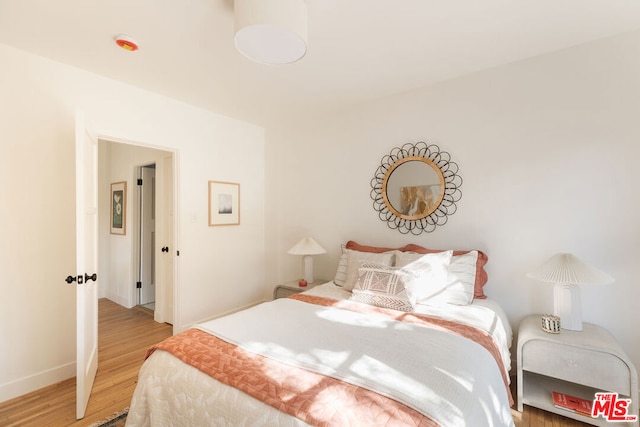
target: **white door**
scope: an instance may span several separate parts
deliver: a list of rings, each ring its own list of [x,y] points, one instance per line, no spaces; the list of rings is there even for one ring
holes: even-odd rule
[[[76,409],[76,417],[81,420],[84,416],[98,366],[98,286],[97,282],[98,248],[98,139],[87,125],[83,114],[79,111],[76,116],[76,275],[77,344]]]
[[[173,313],[174,309],[174,262],[176,254],[176,249],[174,243],[174,192],[173,188],[174,178],[173,154],[163,158],[157,165],[157,175],[158,179],[156,193],[157,197],[158,221],[156,225],[158,236],[158,245],[162,248],[157,250],[159,263],[158,286],[156,290],[160,295],[156,295],[157,302],[154,317],[157,322],[174,323]]]

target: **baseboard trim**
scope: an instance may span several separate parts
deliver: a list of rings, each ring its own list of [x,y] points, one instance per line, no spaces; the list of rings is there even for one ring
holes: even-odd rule
[[[126,308],[133,308],[134,305],[130,305],[130,303],[127,298],[114,294],[109,293],[106,297],[108,299]]]
[[[74,377],[76,374],[76,362],[71,363],[54,368],[9,382],[0,385],[0,403],[26,394],[67,379]]]

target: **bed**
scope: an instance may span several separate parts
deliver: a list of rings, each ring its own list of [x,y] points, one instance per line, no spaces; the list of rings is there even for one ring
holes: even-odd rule
[[[375,425],[458,426],[514,426],[510,408],[513,403],[509,388],[510,352],[512,333],[502,308],[476,288],[479,282],[487,281],[481,270],[487,257],[479,251],[433,251],[413,246],[395,249],[364,247],[347,243],[335,279],[294,296],[263,303],[248,309],[200,324],[152,347],[141,369],[127,420],[127,426],[197,425],[294,426],[316,425],[331,426]]]

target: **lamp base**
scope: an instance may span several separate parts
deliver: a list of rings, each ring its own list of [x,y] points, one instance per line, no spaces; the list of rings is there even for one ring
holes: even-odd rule
[[[570,284],[558,283],[554,287],[554,315],[560,317],[561,323],[560,321],[561,329],[575,331],[583,331],[582,320],[580,292],[579,286]]]
[[[311,255],[304,255],[302,260],[303,268],[303,275],[304,281],[308,282],[309,283],[313,283],[313,259]]]

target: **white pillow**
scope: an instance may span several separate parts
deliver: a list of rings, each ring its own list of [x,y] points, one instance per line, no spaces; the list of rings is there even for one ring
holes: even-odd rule
[[[471,304],[474,298],[474,290],[475,286],[477,269],[478,251],[471,251],[465,254],[453,256],[449,267],[448,282],[448,287],[452,289],[457,289],[458,297],[456,302],[451,302],[451,304],[462,305],[466,305]]]
[[[416,303],[430,305],[452,304],[457,305],[467,305],[473,302],[477,256],[478,258],[478,251],[471,251],[462,255],[452,256],[452,251],[424,254],[405,252],[396,253],[396,263],[397,267],[423,268],[423,264],[428,263],[433,270],[433,274],[424,276],[418,283],[416,290]],[[444,254],[445,259],[439,260],[431,256]],[[444,268],[444,276],[442,270],[439,268]],[[446,261],[447,256],[450,261]]]
[[[347,255],[345,245],[341,245],[341,254],[338,265],[336,273],[334,279],[334,284],[338,286],[344,286],[346,281],[347,273]]]
[[[393,263],[394,252],[392,251],[382,253],[362,252],[349,249],[346,249],[347,255],[347,270],[346,279],[343,286],[344,286],[345,290],[351,291],[358,280],[358,270],[364,262],[385,266],[391,266]]]
[[[350,300],[375,306],[409,312],[413,311],[415,303],[411,298],[408,289],[412,286],[411,282],[415,280],[416,276],[409,271],[388,266],[367,263],[365,262],[358,270],[358,279],[352,291]]]

